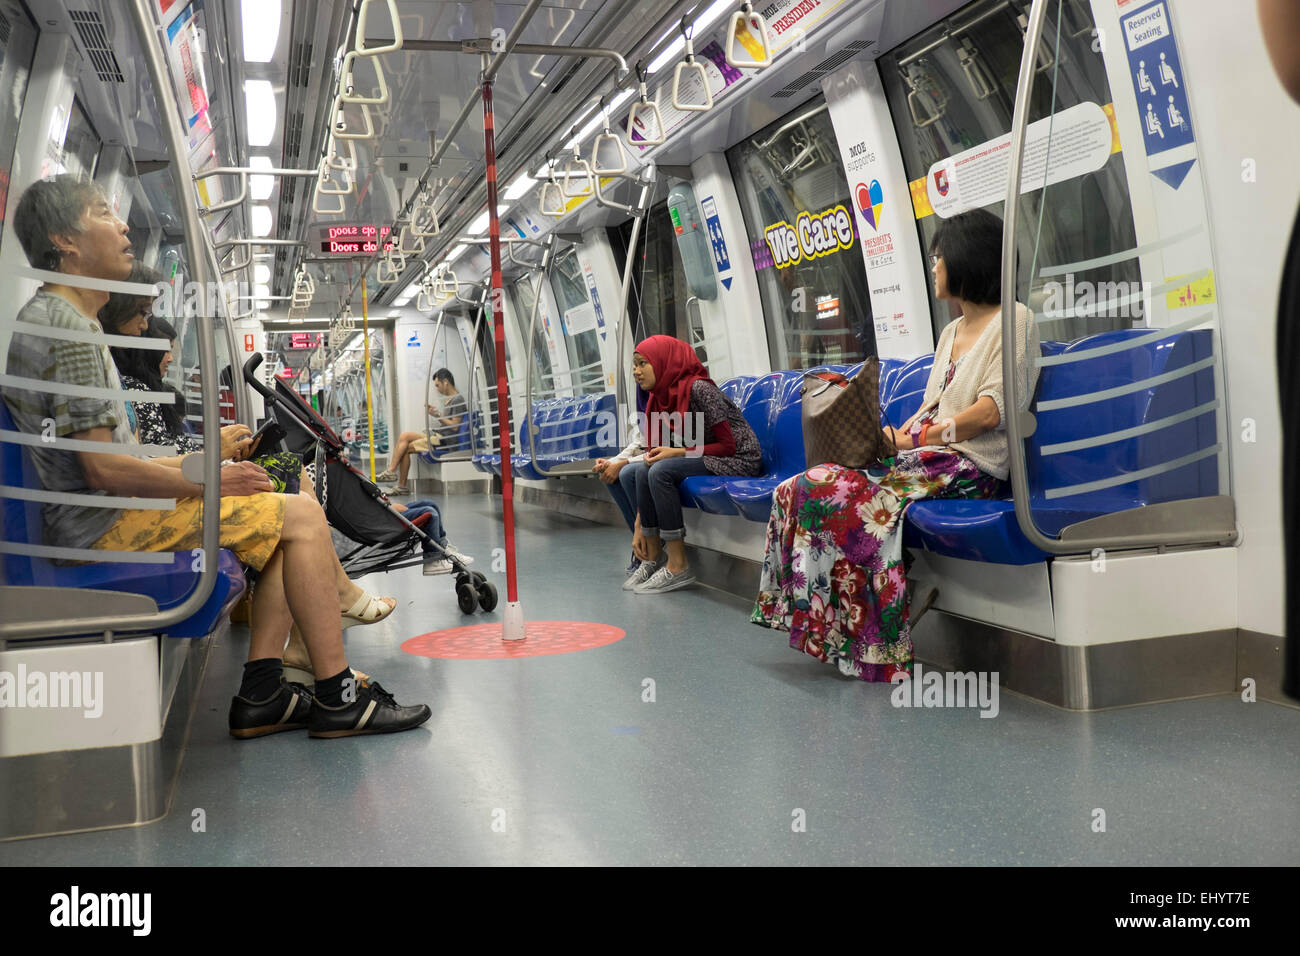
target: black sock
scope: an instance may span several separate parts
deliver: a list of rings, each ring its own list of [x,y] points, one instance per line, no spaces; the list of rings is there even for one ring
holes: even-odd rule
[[[317,680],[314,692],[315,698],[327,706],[336,707],[355,702],[357,688],[354,675],[350,668],[346,668],[337,674],[323,680]],[[345,682],[349,679],[353,680],[351,700],[344,700]]]
[[[283,668],[281,658],[266,658],[247,662],[244,666],[243,676],[238,695],[248,700],[258,702],[267,700],[276,693],[283,676]]]

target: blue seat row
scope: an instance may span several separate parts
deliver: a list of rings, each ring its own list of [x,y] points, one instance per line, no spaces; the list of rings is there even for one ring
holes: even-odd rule
[[[1071,343],[1043,342],[1042,355],[1050,361],[1041,370],[1036,400],[1037,430],[1027,443],[1031,508],[1040,529],[1053,535],[1072,522],[1170,500],[1218,494],[1212,333],[1204,329],[1160,338],[1148,328],[1102,332]],[[682,503],[712,514],[737,514],[759,523],[767,520],[775,486],[805,469],[802,429],[801,390],[804,371],[779,371],[763,377],[734,379],[721,386],[739,406],[758,437],[763,453],[762,477],[693,476],[682,483]],[[906,510],[905,544],[955,557],[1004,564],[1031,564],[1048,557],[1020,532],[1008,484],[1004,498],[972,500],[938,499],[918,501]],[[933,362],[933,354],[906,361],[882,360],[880,390],[884,421],[898,426],[918,410]],[[811,371],[834,370],[852,376],[859,367],[827,366]],[[1093,392],[1113,392],[1100,401],[1078,402]],[[1049,363],[1053,356],[1082,357],[1067,364]]]
[[[541,480],[544,472],[566,464],[601,457],[611,457],[617,453],[617,411],[614,394],[603,394],[550,399],[534,402],[527,420],[520,424],[511,458],[512,473],[531,480]],[[481,471],[501,475],[501,456],[498,452],[475,454],[474,466]],[[527,428],[534,427],[533,445],[536,455],[531,454]],[[485,436],[483,446],[494,447],[493,436]]]
[[[1068,344],[1044,343],[1043,357],[1083,356],[1070,364],[1048,364],[1041,369],[1036,406],[1037,430],[1026,443],[1031,506],[1036,524],[1050,536],[1077,521],[1166,501],[1219,494],[1211,331],[1197,330],[1152,340],[1152,329],[1132,329],[1099,333]],[[1023,537],[1009,495],[1003,500],[931,500],[916,502],[906,512],[904,544],[956,557],[1015,565],[1037,563],[1048,556]],[[1079,402],[1082,397],[1114,390],[1101,401]],[[1185,463],[1170,469],[1166,464],[1186,459]],[[1108,351],[1137,341],[1137,346]],[[1136,384],[1168,376],[1153,384]]]
[[[189,551],[173,553],[170,564],[99,563],[64,566],[44,558],[5,553],[0,564],[0,584],[105,590],[143,594],[153,599],[161,611],[179,605],[195,588],[199,575],[194,568],[194,555]],[[219,555],[217,581],[207,601],[195,614],[166,630],[169,637],[198,638],[211,633],[228,614],[246,586],[244,569],[233,552],[222,548]],[[31,545],[43,545],[43,523],[40,504],[8,497],[0,499],[0,541]],[[39,490],[41,483],[29,455],[19,443],[0,440],[0,484]],[[0,430],[16,432],[16,427],[4,402],[0,399]]]
[[[697,476],[686,479],[681,485],[683,503],[711,514],[740,515],[752,521],[766,522],[770,511],[771,496],[778,484],[805,469],[801,400],[803,377],[809,372],[837,372],[851,378],[860,370],[859,366],[829,365],[807,370],[780,371],[755,379],[734,379],[719,386],[735,401],[758,438],[762,454],[762,476],[753,478],[726,476]],[[886,360],[881,361],[880,382],[882,410],[886,423],[901,424],[919,408],[933,356],[923,356],[910,361]]]
[[[427,451],[420,454],[420,458],[426,462],[432,464],[452,454],[467,451],[471,447],[470,438],[470,425],[469,416],[465,416],[459,428],[454,441],[441,443]]]

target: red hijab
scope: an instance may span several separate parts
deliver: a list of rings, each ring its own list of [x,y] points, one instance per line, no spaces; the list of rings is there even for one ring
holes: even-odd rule
[[[682,340],[666,335],[656,335],[646,338],[633,349],[650,363],[656,379],[653,389],[648,393],[644,409],[647,420],[652,425],[659,420],[653,417],[657,413],[670,414],[676,412],[684,416],[690,412],[690,395],[693,382],[702,379],[710,381],[707,370],[700,362],[693,348]],[[647,435],[647,441],[653,441],[657,436]]]

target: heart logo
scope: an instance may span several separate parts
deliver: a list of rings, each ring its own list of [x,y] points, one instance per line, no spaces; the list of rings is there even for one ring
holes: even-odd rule
[[[874,230],[879,230],[883,205],[883,190],[878,180],[873,180],[869,186],[862,183],[856,184],[855,195],[857,205],[863,217]]]

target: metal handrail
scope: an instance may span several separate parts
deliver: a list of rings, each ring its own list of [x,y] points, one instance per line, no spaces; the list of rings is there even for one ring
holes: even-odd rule
[[[1087,553],[1097,549],[1126,549],[1196,544],[1232,544],[1238,536],[1234,520],[1217,527],[1205,518],[1232,517],[1230,508],[1216,508],[1199,515],[1198,526],[1123,533],[1087,534],[1088,520],[1063,529],[1062,535],[1075,528],[1068,541],[1044,534],[1033,520],[1024,441],[1034,433],[1037,423],[1032,411],[1020,408],[1016,347],[1002,348],[1007,434],[1015,515],[1022,534],[1034,546],[1051,555]],[[1016,210],[1019,198],[1030,101],[1049,0],[1033,0],[1026,30],[1015,99],[1010,142],[1010,163],[1003,224],[1001,325],[1004,344],[1016,342]],[[1131,520],[1132,512],[1156,508],[1162,518],[1172,515],[1176,522],[1178,508],[1191,501],[1216,501],[1216,499],[1185,499],[1116,513],[1129,517],[1101,516],[1106,527]]]
[[[258,169],[250,167],[220,166],[195,173],[192,178],[196,182],[215,176],[238,176],[240,180],[240,193],[236,198],[199,208],[200,215],[206,215],[240,205],[247,197],[248,177],[255,175],[266,176],[307,177],[317,175],[317,170],[313,169],[274,168]]]
[[[469,393],[468,414],[473,415],[478,411],[478,387],[477,370],[482,323],[490,310],[486,307],[491,293],[490,283],[485,283],[477,301],[470,300],[467,304],[473,304],[477,310],[471,334],[471,345],[468,364],[469,372]],[[471,417],[470,448],[466,457],[471,459],[477,451],[475,433]],[[489,434],[488,447],[490,451],[492,433],[489,426]],[[457,299],[464,301],[457,290]],[[485,383],[485,389],[489,387]]]
[[[624,396],[626,386],[625,367],[630,364],[630,355],[626,357],[629,361],[625,361],[626,330],[630,319],[628,306],[635,260],[636,244],[645,216],[634,217],[622,281],[621,297],[616,336],[616,403]],[[642,191],[638,199],[638,208],[645,209],[656,180],[656,169],[652,166],[643,167]],[[626,417],[619,412],[617,416],[618,440],[620,448],[625,445]]]
[[[203,494],[201,545],[203,559],[196,586],[185,599],[170,609],[130,614],[93,614],[36,622],[0,623],[0,641],[117,632],[161,631],[194,615],[206,604],[216,584],[219,547],[220,467],[220,443],[211,439],[220,434],[217,387],[203,390],[202,403],[205,443],[201,454]],[[180,112],[162,54],[162,48],[147,0],[131,0],[128,9],[140,43],[167,139],[176,163],[188,165],[186,140],[180,125]],[[191,252],[194,272],[203,289],[212,280],[206,255],[205,232],[193,196],[183,196],[180,204],[187,248]],[[217,383],[215,345],[212,318],[201,311],[197,317],[200,374],[204,382]],[[185,176],[177,176],[183,191]]]
[[[431,342],[429,368],[426,374],[425,405],[424,411],[426,423],[425,434],[432,449],[432,427],[431,422],[432,416],[428,410],[431,404],[430,388],[432,383],[432,375],[435,370],[433,366],[435,361],[441,336],[445,334],[447,310],[442,310],[439,314],[433,338]]]

